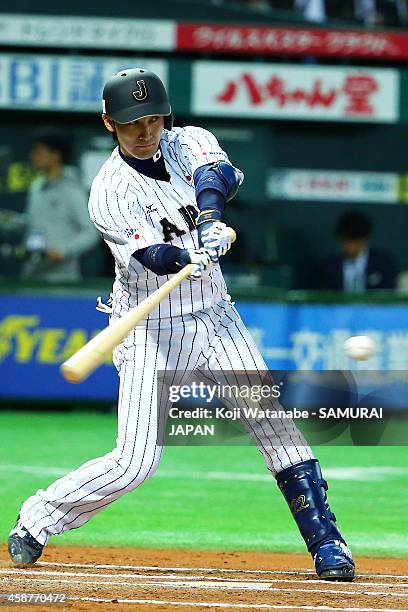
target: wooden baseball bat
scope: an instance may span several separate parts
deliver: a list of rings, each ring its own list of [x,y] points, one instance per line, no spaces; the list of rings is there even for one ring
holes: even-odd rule
[[[91,373],[101,365],[116,346],[121,343],[130,332],[143,319],[175,288],[193,272],[194,265],[189,263],[137,306],[133,308],[125,315],[104,329],[89,341],[60,366],[61,375],[70,383],[79,383],[86,379]],[[235,230],[230,229],[232,243],[236,240]]]

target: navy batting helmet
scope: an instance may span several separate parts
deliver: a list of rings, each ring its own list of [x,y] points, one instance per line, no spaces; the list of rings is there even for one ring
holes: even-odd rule
[[[103,91],[103,111],[114,120],[121,124],[129,123],[146,116],[159,115],[165,117],[164,127],[168,130],[172,129],[173,123],[172,111],[165,88],[161,80],[156,74],[149,70],[141,68],[124,69],[113,76],[105,83]]]

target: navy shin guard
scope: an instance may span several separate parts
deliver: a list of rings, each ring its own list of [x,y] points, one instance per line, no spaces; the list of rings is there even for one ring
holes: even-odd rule
[[[335,524],[336,519],[329,506],[326,495],[328,486],[321,473],[320,466],[317,460],[311,459],[285,469],[277,474],[276,480],[287,502],[309,551],[314,554],[321,543],[329,539],[336,539],[345,542]]]
[[[328,487],[322,476],[318,460],[308,460],[290,467],[277,474],[276,480],[287,502],[309,551],[313,557],[317,574],[321,578],[327,580],[351,581],[354,577],[354,564],[351,553],[335,523],[336,519],[329,506],[326,495]]]

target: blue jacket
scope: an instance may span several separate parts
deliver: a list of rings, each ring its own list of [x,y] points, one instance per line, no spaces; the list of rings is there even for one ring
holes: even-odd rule
[[[397,266],[391,256],[377,249],[370,248],[368,258],[365,274],[365,290],[384,289],[395,289],[397,278]],[[335,255],[328,258],[324,263],[320,287],[323,290],[336,290],[343,291],[343,266],[344,256],[340,255]]]

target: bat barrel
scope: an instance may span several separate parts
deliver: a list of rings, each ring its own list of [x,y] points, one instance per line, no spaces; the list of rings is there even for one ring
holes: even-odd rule
[[[93,338],[60,366],[60,372],[64,379],[71,383],[79,383],[86,379],[94,370],[102,364],[117,345],[121,343],[137,324],[149,314],[169,292],[193,272],[193,264],[188,264],[172,277],[157,290],[137,306],[133,308],[123,317],[112,323]]]
[[[84,380],[98,367],[104,362],[109,354],[120,340],[118,342],[114,338],[108,345],[102,344],[99,335],[89,341],[98,340],[100,341],[93,344],[88,343],[84,346],[61,365],[60,372],[64,379],[73,384],[78,384]],[[103,330],[101,334],[107,331]]]

